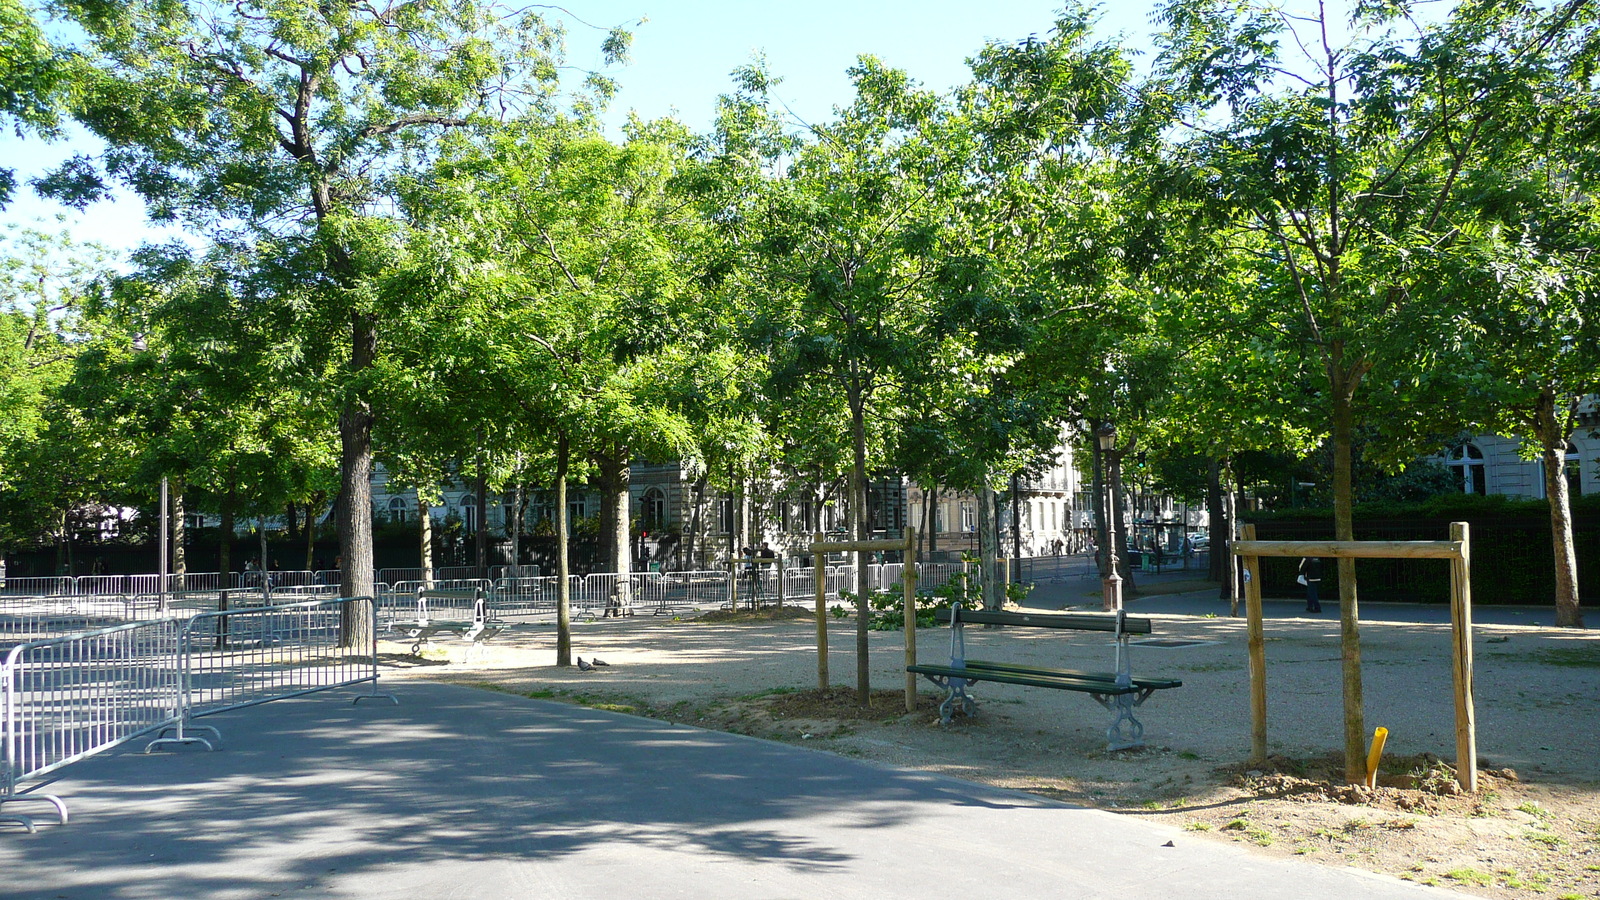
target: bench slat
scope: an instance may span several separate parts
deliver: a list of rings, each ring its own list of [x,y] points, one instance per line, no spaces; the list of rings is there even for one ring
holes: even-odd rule
[[[971,681],[987,681],[1098,694],[1114,695],[1134,693],[1141,689],[1135,685],[1118,685],[1113,681],[1093,679],[1014,674],[1001,671],[985,669],[968,669],[920,664],[907,667],[907,671],[927,675],[961,678]]]
[[[1115,681],[1115,673],[1094,673],[1075,670],[1035,667],[968,659],[965,662],[967,669],[1016,673],[1016,674]],[[1159,690],[1182,686],[1183,682],[1177,679],[1135,677],[1131,681],[1137,687]]]
[[[1041,627],[1114,633],[1117,629],[1115,614],[1022,613],[1009,611],[979,610],[962,609],[959,614],[962,623]],[[1152,620],[1145,617],[1125,617],[1123,632],[1131,634],[1152,634]],[[935,620],[948,624],[952,618],[950,609],[935,610]]]

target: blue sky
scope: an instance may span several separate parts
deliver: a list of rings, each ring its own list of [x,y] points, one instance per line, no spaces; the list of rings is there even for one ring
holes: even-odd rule
[[[567,7],[598,28],[647,19],[635,28],[631,64],[612,73],[623,86],[614,113],[620,118],[631,108],[647,118],[675,115],[697,131],[709,125],[717,95],[730,87],[729,72],[763,52],[773,73],[784,79],[776,92],[804,121],[826,121],[834,106],[850,100],[847,69],[861,53],[871,53],[935,89],[944,90],[961,83],[967,75],[964,60],[990,40],[1017,40],[1050,30],[1060,0],[808,0],[796,4],[750,0],[578,0]],[[40,200],[22,186],[9,209],[0,214],[0,224],[30,223],[44,217],[52,230],[69,227],[76,236],[125,250],[163,235],[144,224],[142,204],[125,191],[58,226],[53,217],[69,212]],[[24,181],[75,152],[93,152],[94,144],[86,137],[48,145],[34,139],[20,139],[9,133],[0,136],[0,154]],[[1146,44],[1155,0],[1108,0],[1100,29],[1107,35],[1125,33],[1134,45]],[[573,23],[569,36],[569,58],[577,65],[591,64],[601,33]]]

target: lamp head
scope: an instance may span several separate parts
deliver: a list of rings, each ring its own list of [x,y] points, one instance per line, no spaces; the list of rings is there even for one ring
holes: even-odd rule
[[[1116,427],[1111,422],[1106,422],[1099,427],[1096,433],[1098,444],[1101,450],[1106,451],[1112,450],[1115,446],[1116,432]]]

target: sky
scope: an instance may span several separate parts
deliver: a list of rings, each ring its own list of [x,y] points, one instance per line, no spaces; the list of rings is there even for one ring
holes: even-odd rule
[[[847,103],[851,94],[847,71],[859,54],[870,53],[934,89],[944,91],[966,80],[965,60],[990,40],[1013,41],[1050,31],[1061,0],[806,0],[797,4],[755,0],[573,0],[565,6],[589,25],[569,23],[569,61],[580,66],[598,65],[596,49],[607,28],[629,24],[634,34],[631,63],[610,73],[622,85],[609,120],[622,121],[630,109],[649,119],[672,114],[696,131],[709,128],[718,94],[730,90],[730,72],[763,52],[771,72],[784,80],[774,92],[803,122],[826,122],[835,106]],[[10,207],[0,215],[0,227],[22,224],[57,230],[68,227],[78,239],[99,241],[120,252],[176,233],[152,229],[144,220],[142,203],[124,189],[80,215],[35,197],[25,182],[75,153],[95,153],[95,141],[82,133],[52,144],[7,133],[0,135],[0,159],[18,170],[19,188]],[[1133,45],[1147,46],[1155,0],[1105,0],[1100,30],[1107,37],[1123,33]]]

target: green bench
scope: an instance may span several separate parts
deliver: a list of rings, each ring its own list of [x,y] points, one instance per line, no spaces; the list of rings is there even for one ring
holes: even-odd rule
[[[951,625],[951,659],[948,665],[919,664],[908,666],[906,671],[922,675],[947,692],[939,708],[942,723],[949,724],[957,707],[966,715],[975,715],[977,705],[967,693],[967,685],[983,681],[1086,693],[1114,715],[1107,731],[1109,751],[1142,747],[1143,726],[1132,712],[1157,691],[1182,686],[1178,679],[1133,677],[1127,639],[1133,634],[1151,634],[1151,619],[1128,617],[1124,611],[1113,614],[1071,614],[968,610],[957,604],[950,609],[936,611],[936,618]],[[994,626],[1050,628],[1111,633],[1115,640],[1114,671],[1107,672],[1039,667],[966,659],[963,626],[968,623]]]

